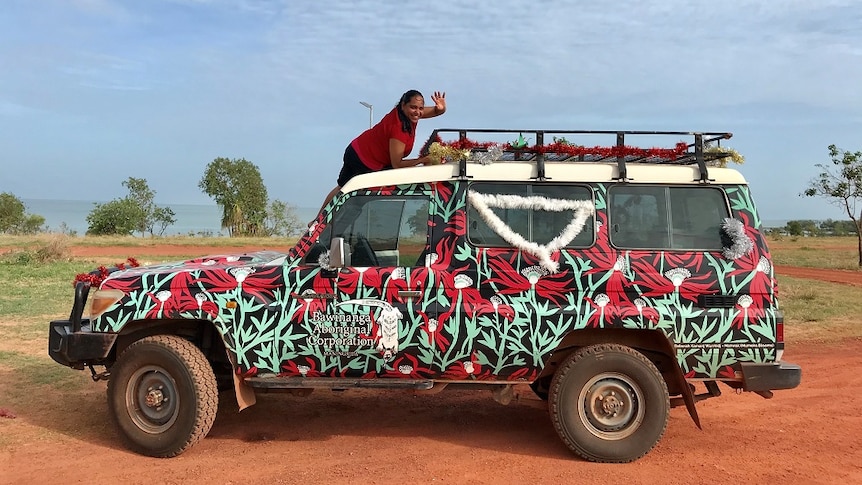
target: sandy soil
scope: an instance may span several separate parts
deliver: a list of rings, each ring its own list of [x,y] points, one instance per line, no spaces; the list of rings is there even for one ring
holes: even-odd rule
[[[75,400],[57,399],[57,390],[47,386],[25,390],[35,396],[33,409],[0,409],[0,478],[0,484],[41,483],[131,484],[360,483],[546,484],[598,482],[623,483],[862,483],[862,343],[862,339],[847,339],[837,342],[789,342],[784,359],[803,366],[803,381],[798,389],[777,392],[770,401],[753,394],[737,394],[723,387],[723,396],[697,404],[703,429],[695,427],[684,408],[673,408],[666,435],[654,450],[636,463],[620,465],[591,464],[578,459],[567,450],[553,430],[546,408],[526,389],[519,399],[507,406],[499,405],[485,392],[447,391],[431,395],[353,391],[341,393],[320,390],[305,398],[279,394],[262,395],[256,405],[240,413],[231,394],[222,396],[219,415],[208,437],[181,456],[171,459],[151,459],[126,451],[107,419],[104,383],[93,383],[81,372],[80,387],[60,394]],[[232,248],[198,248],[185,246],[174,250],[185,256],[234,252]],[[0,408],[5,393],[15,392],[14,377],[0,365]],[[777,267],[777,273],[807,278],[819,277],[810,270]],[[127,257],[129,248],[97,248],[93,255]],[[860,284],[859,272],[847,272],[845,283]],[[158,253],[132,248],[138,256],[162,256],[176,253]],[[843,272],[827,271],[820,275],[834,282]],[[73,248],[76,255],[85,255],[85,248]]]

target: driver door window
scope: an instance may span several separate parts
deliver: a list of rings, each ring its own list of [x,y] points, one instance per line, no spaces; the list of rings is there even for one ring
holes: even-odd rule
[[[354,267],[391,266],[414,266],[427,245],[427,228],[429,199],[425,197],[400,197],[354,196],[347,200],[336,213],[333,222],[323,232],[318,242],[306,258],[306,264],[316,264],[319,258],[314,258],[315,248],[326,251],[329,247],[332,237],[343,237],[349,246],[351,259],[349,264]]]

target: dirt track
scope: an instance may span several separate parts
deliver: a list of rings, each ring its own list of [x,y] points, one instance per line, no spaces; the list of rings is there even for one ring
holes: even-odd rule
[[[623,465],[590,464],[574,457],[556,436],[546,410],[529,394],[508,406],[497,405],[486,392],[445,391],[436,395],[382,394],[369,391],[351,391],[341,394],[321,390],[305,398],[282,395],[261,395],[258,404],[239,414],[230,394],[222,397],[218,418],[208,437],[180,457],[162,460],[146,458],[126,451],[108,421],[103,383],[93,383],[81,372],[81,389],[62,392],[63,400],[48,386],[27,390],[38,404],[32,409],[5,409],[16,417],[0,418],[0,433],[15,445],[0,447],[0,484],[41,483],[83,484],[136,483],[233,484],[256,483],[365,483],[544,484],[598,482],[623,483],[862,483],[862,348],[862,339],[850,339],[835,343],[788,342],[785,360],[803,365],[803,384],[795,390],[777,392],[771,401],[752,394],[737,395],[723,387],[723,396],[697,404],[704,430],[697,430],[683,407],[673,409],[666,434],[655,450],[637,462]],[[0,395],[20,391],[0,362]],[[182,247],[181,254],[213,254],[232,250]],[[779,267],[777,273],[803,277],[792,269]],[[115,254],[124,260],[130,248],[123,248]],[[859,273],[855,273],[847,283],[859,284]],[[98,247],[98,256],[115,255]]]
[[[862,272],[858,271],[831,269],[812,268],[785,266],[775,266],[776,274],[781,275],[805,279],[812,279],[856,286],[862,286]]]
[[[736,395],[726,389],[722,397],[698,403],[703,430],[697,430],[683,408],[673,408],[667,432],[657,448],[637,462],[623,465],[603,465],[584,462],[571,455],[555,434],[546,411],[532,399],[501,406],[483,392],[445,391],[436,395],[378,394],[366,390],[340,394],[320,390],[305,398],[282,395],[264,395],[256,405],[239,414],[229,396],[222,397],[220,413],[209,436],[177,459],[149,459],[126,451],[108,423],[103,384],[84,383],[74,401],[52,399],[51,389],[43,388],[28,391],[45,394],[37,409],[12,410],[18,417],[0,421],[1,432],[27,438],[24,444],[0,451],[0,484],[44,483],[231,484],[254,483],[440,483],[471,484],[608,482],[613,483],[862,483],[862,394],[862,340],[848,340],[836,345],[790,345],[785,358],[804,367],[803,382],[798,389],[779,392],[770,401],[753,394]],[[10,392],[9,374],[3,376],[2,392]]]

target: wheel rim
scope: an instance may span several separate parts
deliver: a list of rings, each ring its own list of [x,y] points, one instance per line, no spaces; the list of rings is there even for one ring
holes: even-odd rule
[[[179,399],[174,379],[162,368],[158,366],[146,366],[137,370],[129,379],[125,394],[126,406],[132,421],[138,428],[147,433],[156,434],[164,432],[170,428],[177,420],[179,409]]]
[[[635,432],[641,425],[645,412],[643,391],[632,379],[625,375],[617,373],[602,373],[592,378],[583,386],[579,395],[579,416],[583,424],[593,435],[606,440],[618,440],[626,438]]]

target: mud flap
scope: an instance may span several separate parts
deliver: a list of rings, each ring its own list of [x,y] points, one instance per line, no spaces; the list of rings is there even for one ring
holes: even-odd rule
[[[231,372],[233,379],[234,387],[239,411],[241,411],[255,404],[256,404],[256,395],[254,390],[252,387],[245,383],[244,379],[237,374],[237,363],[234,356],[231,351],[226,350],[228,359],[231,364]]]
[[[237,402],[240,412],[256,403],[256,395],[253,389],[249,386],[234,372],[232,372]]]
[[[692,389],[694,388],[688,384],[680,367],[678,364],[676,364],[674,374],[681,390],[683,400],[690,415],[698,429],[702,430],[702,428],[696,408],[694,395]]]

